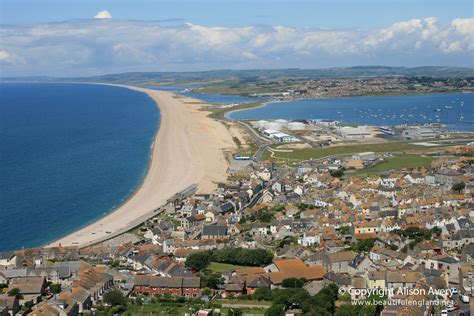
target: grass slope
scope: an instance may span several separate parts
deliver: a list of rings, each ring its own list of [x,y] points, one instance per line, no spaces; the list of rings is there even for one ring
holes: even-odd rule
[[[432,148],[426,148],[408,143],[404,142],[389,142],[385,143],[342,146],[337,146],[318,148],[314,148],[296,149],[291,152],[275,152],[272,160],[284,159],[295,160],[302,160],[317,159],[337,155],[351,154],[368,151],[377,152],[391,152],[418,151],[423,151],[427,149],[434,149]],[[271,154],[268,150],[263,154],[263,159],[266,160],[271,159]]]

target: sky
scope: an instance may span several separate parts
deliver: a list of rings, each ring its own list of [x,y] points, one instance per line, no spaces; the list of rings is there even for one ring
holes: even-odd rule
[[[0,76],[83,76],[134,71],[189,71],[219,69],[286,68],[292,67],[307,68],[341,67],[363,65],[414,66],[437,65],[474,67],[474,2],[461,0],[442,1],[438,0],[323,0],[304,1],[298,0],[190,0],[186,1],[132,0],[0,0]]]

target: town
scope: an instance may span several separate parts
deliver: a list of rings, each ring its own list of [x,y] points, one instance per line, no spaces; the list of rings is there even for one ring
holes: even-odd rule
[[[407,164],[387,171],[367,172],[371,169],[393,158],[385,153],[369,151],[291,163],[263,161],[235,155],[228,170],[228,181],[219,184],[214,194],[201,194],[192,186],[176,195],[157,210],[155,215],[131,231],[83,248],[64,247],[25,249],[0,253],[0,315],[201,315],[354,315],[354,308],[365,315],[420,315],[446,313],[453,315],[468,315],[473,293],[474,226],[472,222],[474,203],[472,199],[474,174],[473,157],[474,147],[470,144],[445,147],[421,166],[411,167]],[[267,128],[269,123],[260,122],[262,137],[273,139],[286,136]],[[385,302],[393,300],[405,303],[381,305],[376,301]],[[418,300],[440,304],[417,304]],[[373,289],[385,291],[381,294]]]
[[[308,78],[270,78],[272,79],[254,77],[250,78],[241,78],[239,82],[235,84],[235,80],[225,80],[202,87],[195,88],[191,91],[198,93],[207,93],[234,94],[259,97],[270,97],[285,100],[304,98],[320,98],[353,96],[374,95],[396,95],[430,93],[440,93],[468,91],[472,92],[474,88],[474,82],[472,78],[454,78],[423,76],[408,76],[398,75],[396,76],[373,76],[350,78],[320,78],[316,79]]]

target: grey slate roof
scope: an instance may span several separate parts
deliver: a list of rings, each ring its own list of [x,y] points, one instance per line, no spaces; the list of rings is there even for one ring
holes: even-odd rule
[[[227,226],[207,225],[205,226],[203,226],[202,236],[226,236],[227,232]]]
[[[200,288],[200,278],[198,277],[184,277],[182,280],[182,287],[185,288]]]

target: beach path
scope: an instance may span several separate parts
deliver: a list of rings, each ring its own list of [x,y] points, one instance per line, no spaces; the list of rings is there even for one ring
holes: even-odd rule
[[[216,188],[217,182],[225,180],[228,166],[223,150],[236,147],[229,132],[223,124],[208,117],[208,112],[200,110],[205,104],[189,98],[178,96],[170,92],[127,86],[122,86],[127,88],[146,93],[154,100],[160,110],[161,123],[153,145],[148,172],[143,181],[131,197],[115,210],[106,216],[83,228],[48,245],[49,246],[86,246],[135,226],[157,208],[163,205],[169,198],[193,184],[198,184],[198,191],[202,193],[210,193]]]

